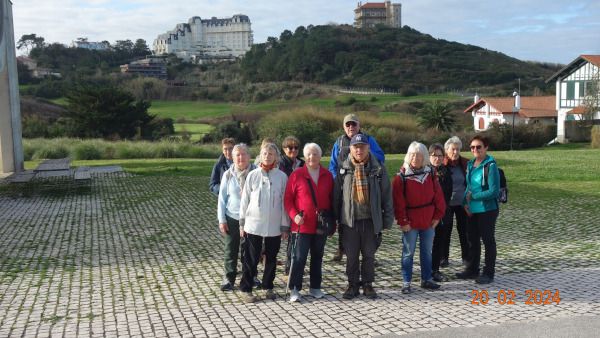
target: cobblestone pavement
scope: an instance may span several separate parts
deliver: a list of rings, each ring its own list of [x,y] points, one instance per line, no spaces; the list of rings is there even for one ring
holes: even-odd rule
[[[380,297],[374,301],[362,296],[352,301],[343,300],[340,295],[345,285],[344,264],[329,262],[337,237],[330,240],[327,247],[323,286],[328,296],[320,301],[307,297],[299,305],[285,302],[281,265],[276,280],[277,299],[247,305],[241,303],[239,292],[221,292],[223,240],[217,231],[215,200],[207,191],[207,179],[195,177],[147,177],[122,174],[96,175],[89,186],[65,189],[46,183],[18,190],[0,183],[0,337],[11,336],[145,336],[368,336],[438,330],[446,328],[533,322],[548,319],[600,315],[600,281],[598,213],[569,198],[541,207],[534,199],[519,209],[510,204],[503,209],[497,230],[499,256],[496,281],[485,289],[490,301],[485,305],[473,305],[474,289],[484,291],[471,281],[449,281],[438,291],[425,291],[418,287],[419,267],[415,265],[416,286],[412,295],[402,295],[400,291],[400,232],[396,229],[385,232],[383,245],[377,255],[379,263],[375,285]],[[560,303],[545,304],[526,304],[528,290],[560,291]],[[445,270],[449,274],[459,271],[457,236],[454,236],[451,266]],[[515,304],[500,304],[498,295],[511,297]],[[598,204],[600,197],[590,197],[586,202]]]

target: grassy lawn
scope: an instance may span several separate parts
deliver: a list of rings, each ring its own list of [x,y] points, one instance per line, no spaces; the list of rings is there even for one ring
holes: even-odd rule
[[[175,123],[174,125],[175,131],[177,135],[181,135],[185,131],[191,135],[191,141],[198,141],[206,134],[210,132],[214,128],[208,124],[204,124],[196,123],[198,124],[190,123]]]
[[[195,119],[209,117],[217,117],[231,114],[232,104],[226,103],[216,103],[200,101],[176,101],[154,100],[149,110],[149,113],[161,117],[169,117],[175,119],[180,118]]]

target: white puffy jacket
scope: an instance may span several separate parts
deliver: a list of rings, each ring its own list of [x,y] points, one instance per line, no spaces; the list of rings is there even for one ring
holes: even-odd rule
[[[288,177],[282,171],[277,168],[272,169],[267,173],[262,168],[258,168],[251,171],[247,176],[241,198],[240,207],[240,226],[243,227],[245,232],[264,237],[271,237],[281,235],[281,231],[289,227],[290,220],[284,209],[283,198]]]

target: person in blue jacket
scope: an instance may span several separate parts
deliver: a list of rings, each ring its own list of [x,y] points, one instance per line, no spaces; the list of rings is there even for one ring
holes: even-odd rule
[[[464,271],[456,274],[457,279],[473,279],[480,284],[488,284],[493,282],[495,271],[496,255],[495,226],[499,211],[498,197],[500,190],[500,176],[495,159],[487,153],[489,142],[487,138],[480,135],[475,135],[470,142],[470,148],[474,158],[467,163],[466,188],[463,204],[469,219],[467,223],[467,236],[469,245],[467,261]],[[481,240],[485,248],[485,264],[480,276],[479,272],[481,249]]]
[[[219,195],[221,179],[224,173],[230,168],[233,163],[232,151],[236,141],[232,138],[225,138],[221,141],[222,145],[222,153],[213,167],[209,184],[209,189],[217,198]]]
[[[329,170],[335,179],[340,168],[340,164],[346,160],[350,151],[350,142],[353,136],[357,134],[362,134],[366,136],[369,145],[370,151],[382,166],[385,160],[385,156],[383,151],[374,138],[360,131],[360,122],[358,118],[355,114],[349,114],[344,117],[343,124],[344,134],[338,137],[331,152],[331,158],[329,166]],[[344,253],[342,241],[341,229],[338,229],[339,233],[338,244],[338,249],[334,255],[333,261],[341,261]],[[381,236],[378,236],[377,248],[381,243]]]

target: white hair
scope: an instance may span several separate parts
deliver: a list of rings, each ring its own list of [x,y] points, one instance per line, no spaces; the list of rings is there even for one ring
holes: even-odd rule
[[[307,153],[311,150],[316,150],[320,158],[322,155],[322,150],[320,146],[318,144],[314,143],[308,143],[304,145],[303,152],[305,158],[309,157],[308,156]]]
[[[430,164],[429,155],[427,148],[425,145],[416,141],[413,141],[409,146],[406,155],[405,155],[403,167],[405,168],[409,168],[411,154],[415,154],[419,153],[422,154],[423,158],[423,167],[424,167]]]
[[[241,151],[245,152],[246,154],[250,155],[249,147],[244,143],[237,143],[233,148],[232,153],[237,152],[239,153]]]
[[[280,162],[280,155],[278,147],[273,143],[265,143],[265,144],[261,146],[260,153],[261,163],[264,159],[262,156],[263,150],[263,149],[272,150],[275,152],[275,160],[274,162],[275,166],[278,166]]]
[[[457,145],[459,152],[462,148],[462,142],[459,137],[455,136],[451,136],[446,142],[445,141],[444,148],[446,152],[450,147],[452,145]]]

